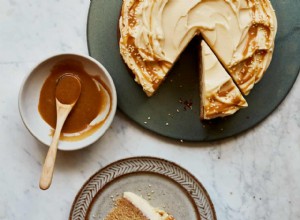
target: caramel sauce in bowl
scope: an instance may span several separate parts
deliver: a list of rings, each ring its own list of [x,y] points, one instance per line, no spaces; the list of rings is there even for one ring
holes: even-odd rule
[[[75,54],[61,54],[49,58],[35,67],[25,79],[21,87],[19,95],[19,109],[23,122],[32,135],[45,144],[49,146],[53,135],[56,123],[56,107],[55,102],[57,81],[65,74],[73,74],[80,80],[81,88],[81,92],[76,104],[67,119],[63,128],[58,149],[63,150],[74,150],[83,148],[93,143],[97,140],[107,131],[113,120],[116,111],[117,103],[117,99],[116,90],[112,79],[107,70],[97,61],[91,57]],[[57,94],[71,99],[68,86],[60,89],[61,94]]]

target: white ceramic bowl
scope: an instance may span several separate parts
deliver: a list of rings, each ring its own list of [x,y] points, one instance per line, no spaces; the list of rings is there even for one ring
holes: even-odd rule
[[[25,79],[21,87],[19,95],[19,110],[24,124],[33,136],[46,145],[50,145],[52,138],[49,134],[52,128],[44,121],[39,113],[38,108],[39,98],[41,89],[53,66],[60,61],[66,59],[72,59],[81,62],[83,65],[85,70],[91,75],[98,75],[107,86],[111,93],[111,98],[112,102],[111,110],[105,122],[99,129],[89,136],[81,140],[75,141],[59,141],[58,149],[67,151],[81,149],[93,143],[103,135],[112,123],[116,111],[117,103],[117,99],[116,90],[112,79],[107,70],[96,60],[88,56],[76,54],[61,54],[49,58],[37,65],[29,74]]]

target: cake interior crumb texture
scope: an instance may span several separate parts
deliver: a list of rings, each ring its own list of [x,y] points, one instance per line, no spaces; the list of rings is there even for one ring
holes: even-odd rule
[[[124,198],[119,198],[121,199],[117,200],[115,208],[109,213],[105,219],[106,220],[148,220],[142,213],[142,212],[127,200]]]

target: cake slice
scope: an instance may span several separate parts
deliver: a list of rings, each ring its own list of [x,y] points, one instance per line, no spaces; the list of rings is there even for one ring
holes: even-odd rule
[[[144,199],[131,192],[124,192],[123,197],[117,200],[115,208],[108,214],[104,220],[175,220],[174,217],[166,213],[165,211],[154,208]]]
[[[200,81],[201,104],[200,109],[200,117],[205,120],[220,117],[228,116],[233,114],[241,108],[247,107],[248,105],[246,101],[237,87],[234,83],[232,79],[221,64],[205,41],[201,41],[201,58],[202,63]]]

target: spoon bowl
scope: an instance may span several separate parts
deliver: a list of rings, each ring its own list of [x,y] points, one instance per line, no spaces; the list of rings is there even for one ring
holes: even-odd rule
[[[52,141],[45,160],[41,176],[39,185],[41,189],[45,190],[49,188],[51,184],[53,175],[54,167],[61,131],[66,120],[69,114],[75,105],[80,95],[81,89],[81,84],[79,78],[72,74],[65,74],[59,78],[56,87],[56,107],[57,117],[56,126]]]
[[[112,78],[106,69],[96,60],[88,56],[76,54],[60,54],[49,58],[40,63],[26,76],[20,89],[19,98],[19,109],[21,117],[26,127],[34,137],[45,145],[50,146],[52,141],[53,129],[41,116],[38,108],[40,95],[40,92],[45,81],[49,76],[53,67],[58,63],[66,60],[70,60],[80,62],[84,68],[91,76],[99,78],[106,85],[111,97],[111,101],[109,114],[103,124],[93,133],[83,139],[71,141],[61,140],[58,148],[59,150],[70,151],[84,148],[90,145],[102,137],[109,128],[115,115],[117,104],[117,99],[116,90]]]

